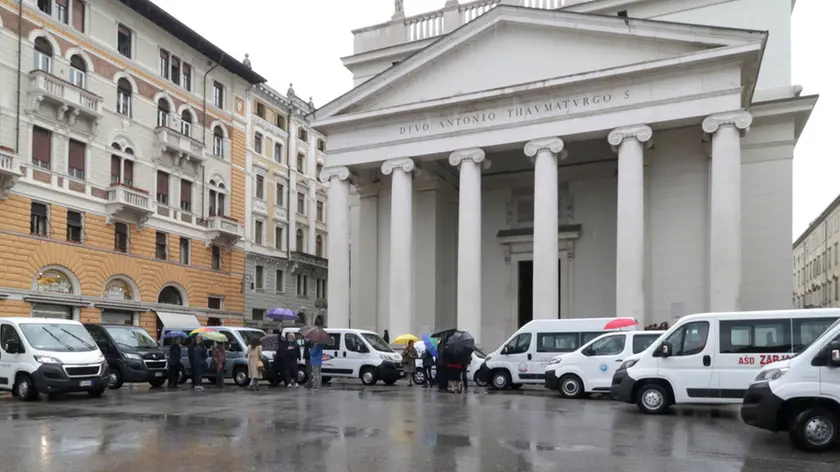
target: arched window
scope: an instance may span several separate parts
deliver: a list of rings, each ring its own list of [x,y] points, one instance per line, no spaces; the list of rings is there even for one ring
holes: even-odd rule
[[[107,298],[121,300],[131,300],[134,298],[132,286],[126,281],[120,278],[114,278],[105,285],[102,294],[103,298]]]
[[[306,316],[305,311],[301,309],[302,310],[298,311],[296,321],[295,319],[296,324],[301,325],[306,325]]]
[[[213,154],[215,157],[224,158],[224,135],[221,126],[214,126],[213,135]]]
[[[316,256],[321,257],[323,257],[323,240],[321,235],[317,235],[319,236],[316,236],[315,248]]]
[[[324,327],[325,325],[325,321],[323,316],[321,315],[317,315],[314,322],[314,325],[320,327]]]
[[[76,54],[71,57],[70,62],[70,82],[81,88],[86,88],[86,77],[87,67],[85,62],[80,55]]]
[[[42,270],[36,275],[35,282],[35,287],[37,291],[42,292],[65,294],[70,294],[74,293],[73,283],[68,275],[59,269],[50,268]]]
[[[209,216],[225,216],[226,212],[226,192],[224,183],[218,182],[214,180],[210,180],[209,185],[210,188],[209,193]]]
[[[157,127],[168,127],[169,123],[169,116],[171,111],[169,104],[165,99],[162,98],[158,100],[157,109]]]
[[[133,90],[130,82],[124,78],[120,78],[117,84],[117,89],[118,93],[117,100],[117,112],[125,116],[131,116],[132,112],[132,96]]]
[[[188,110],[184,110],[181,115],[181,133],[187,137],[191,137],[192,116]]]
[[[158,303],[164,304],[177,305],[184,305],[183,297],[178,289],[172,286],[166,286],[160,293],[158,299]]]
[[[303,229],[298,229],[296,233],[296,250],[300,252],[304,251],[304,234],[302,230]]]
[[[34,56],[34,68],[47,72],[51,72],[53,49],[49,42],[44,37],[37,37],[34,42],[34,47],[35,51]]]

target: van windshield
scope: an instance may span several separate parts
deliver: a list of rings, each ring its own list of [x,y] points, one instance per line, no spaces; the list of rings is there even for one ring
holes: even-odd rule
[[[98,349],[88,331],[82,325],[68,324],[36,323],[25,323],[20,325],[22,331],[28,342],[34,349],[47,351],[60,352],[77,352],[90,351]]]
[[[246,346],[250,346],[251,342],[255,339],[258,343],[262,337],[266,336],[265,332],[258,330],[238,330],[238,332],[242,338]]]
[[[146,349],[157,348],[158,344],[151,337],[145,329],[137,327],[105,327],[106,330],[117,344],[124,347],[139,349]]]
[[[390,346],[377,334],[373,333],[360,333],[364,338],[375,350],[383,352],[394,352]]]
[[[840,319],[838,319],[830,326],[826,329],[810,343],[806,345],[799,346],[793,349],[796,355],[800,354],[811,345],[818,344],[821,342],[822,338],[831,333],[840,325]]]

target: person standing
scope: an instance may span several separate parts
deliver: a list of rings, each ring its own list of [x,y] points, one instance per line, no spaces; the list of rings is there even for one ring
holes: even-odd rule
[[[413,387],[413,377],[416,371],[416,363],[418,356],[416,349],[415,349],[413,340],[409,340],[407,345],[402,354],[402,362],[404,366],[404,372],[408,380],[408,386]]]
[[[312,388],[319,389],[321,384],[321,372],[323,349],[323,344],[315,343],[311,349],[310,352],[311,374],[310,379],[312,383]]]
[[[195,378],[194,372],[195,372],[194,360],[194,356],[197,340],[197,336],[194,336],[189,339],[188,343],[187,354],[190,371],[192,376],[191,380],[194,388],[196,384],[194,380]]]
[[[312,373],[310,356],[312,345],[311,341],[305,340],[304,341],[302,358],[305,366],[305,385],[307,388],[311,388],[311,377]]]
[[[261,369],[263,368],[262,357],[262,348],[259,339],[253,339],[249,347],[247,355],[249,376],[250,378],[249,389],[254,390],[258,390],[258,381],[261,375]]]
[[[181,357],[181,338],[176,336],[170,346],[168,356],[168,388],[177,389],[178,388],[178,380],[180,371]]]
[[[286,367],[286,371],[288,376],[286,383],[287,388],[293,387],[298,388],[298,362],[300,359],[300,351],[293,333],[287,333],[286,340],[286,346],[284,352],[284,363]]]
[[[219,389],[223,388],[224,384],[224,369],[226,354],[224,344],[225,343],[217,342],[212,352],[212,357],[214,362],[216,377],[216,384]]]
[[[385,329],[383,335],[383,340],[388,344],[390,344],[389,330]]]
[[[435,364],[435,359],[429,348],[427,347],[423,355],[422,359],[422,363],[426,381],[423,385],[423,388],[433,388],[432,368]]]
[[[203,390],[203,386],[201,385],[204,372],[204,368],[207,357],[207,351],[203,341],[196,340],[193,350],[192,364],[193,380],[193,388],[197,390]]]

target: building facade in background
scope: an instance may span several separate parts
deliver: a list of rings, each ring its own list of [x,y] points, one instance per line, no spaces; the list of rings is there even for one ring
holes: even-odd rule
[[[248,88],[265,80],[147,0],[23,0],[22,5],[9,1],[0,3],[0,49],[6,53],[0,56],[0,180],[2,184],[0,235],[3,269],[0,275],[0,309],[4,316],[36,316],[70,318],[88,322],[134,324],[155,333],[165,324],[196,318],[203,323],[244,324],[244,234],[246,191],[246,143]],[[21,70],[16,61],[19,43],[21,48]],[[19,85],[20,103],[15,102],[15,91]]]
[[[266,311],[272,308],[287,308],[298,313],[298,323],[326,325],[327,262],[326,257],[327,229],[326,221],[327,201],[324,185],[316,179],[324,166],[326,143],[324,137],[310,126],[308,115],[314,111],[313,104],[298,97],[290,84],[285,96],[265,84],[253,88],[253,96],[248,105],[248,128],[246,206],[246,249],[245,274],[246,284],[245,315],[252,325],[266,325]]]
[[[840,197],[838,197],[819,215],[793,244],[793,303],[796,308],[840,307]]]
[[[441,9],[409,18],[398,11],[390,21],[354,31],[354,54],[342,60],[354,76],[354,89],[315,111],[315,127],[329,137],[329,152],[322,178],[329,182],[330,230],[334,236],[350,230],[351,239],[330,238],[330,325],[414,334],[455,327],[472,332],[481,345],[493,349],[529,319],[631,315],[642,324],[670,320],[695,312],[790,308],[792,162],[796,143],[818,98],[791,83],[791,0],[623,0],[487,0],[460,2],[440,0]],[[518,338],[511,353],[534,342],[547,351],[576,346],[580,340],[555,336]]]

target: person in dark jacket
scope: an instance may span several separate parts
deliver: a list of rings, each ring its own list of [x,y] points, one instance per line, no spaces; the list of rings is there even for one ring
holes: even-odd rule
[[[430,349],[427,348],[423,354],[422,363],[423,368],[426,380],[426,383],[424,383],[423,388],[433,388],[432,368],[435,364],[435,359]]]
[[[192,360],[193,388],[197,390],[203,390],[203,386],[201,385],[204,372],[205,363],[207,358],[207,351],[203,341],[196,340],[195,346],[193,351]]]
[[[293,333],[287,333],[286,340],[286,346],[284,352],[284,363],[286,367],[287,377],[286,385],[288,389],[292,387],[298,388],[298,372],[300,356],[300,350]]]
[[[176,337],[170,346],[168,356],[168,388],[178,388],[178,382],[181,359],[181,338]]]
[[[441,339],[438,348],[439,355],[437,359],[435,383],[437,383],[439,391],[444,392],[448,392],[448,371],[446,361],[444,358],[446,357],[446,339],[445,337]]]
[[[216,378],[215,378],[217,387],[221,389],[224,387],[224,369],[226,354],[224,343],[216,342],[211,354],[213,361],[213,366],[215,370]]]
[[[383,334],[383,339],[386,343],[390,344],[390,340],[389,331],[386,329]]]
[[[279,385],[282,381],[287,387],[289,383],[288,372],[288,368],[286,364],[286,352],[289,344],[286,338],[278,334],[278,340],[277,347],[274,358],[274,364]]]
[[[311,388],[312,366],[310,356],[313,345],[311,341],[305,340],[303,347],[303,358],[305,365],[305,384],[306,388]]]
[[[472,351],[468,350],[465,350],[460,361],[461,367],[461,378],[463,385],[463,391],[467,393],[468,387],[468,379],[467,374],[469,366],[472,360]]]
[[[187,357],[191,372],[195,372],[195,368],[193,362],[194,357],[194,353],[197,341],[197,336],[194,336],[189,339],[188,344],[187,352],[188,356]],[[192,378],[193,382],[193,387],[195,387],[194,378],[195,380],[194,374]]]

